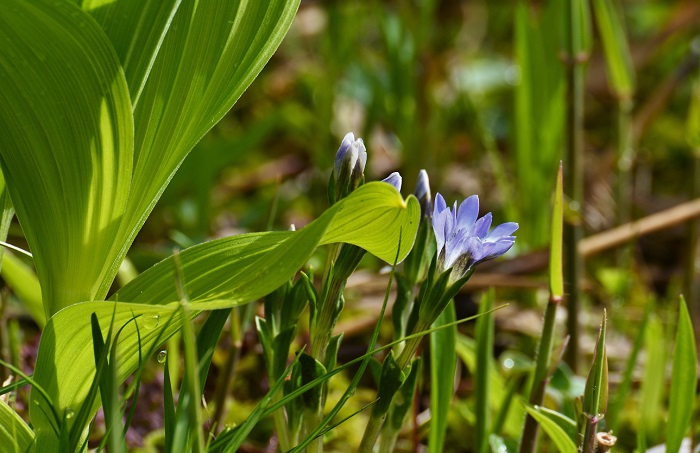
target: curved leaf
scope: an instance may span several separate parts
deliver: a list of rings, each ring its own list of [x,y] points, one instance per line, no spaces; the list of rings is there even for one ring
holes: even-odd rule
[[[554,443],[560,453],[574,453],[578,451],[576,444],[570,439],[567,431],[570,431],[571,425],[575,426],[575,422],[560,414],[555,414],[559,416],[557,418],[550,413],[544,413],[540,407],[522,403],[525,409],[540,425]],[[561,425],[568,425],[566,430]]]
[[[329,209],[318,219],[299,231],[255,233],[219,239],[192,247],[181,252],[182,270],[191,303],[199,309],[210,310],[244,304],[263,296],[281,285],[303,266],[317,246],[337,242],[352,243],[388,262],[394,262],[400,233],[403,229],[399,261],[403,260],[411,248],[416,234],[420,209],[417,200],[411,196],[404,201],[395,189],[386,183],[375,182],[366,184]],[[179,299],[174,285],[174,266],[171,257],[152,267],[117,292],[111,299],[151,304],[163,303]]]
[[[131,105],[124,75],[112,46],[102,30],[91,18],[70,2],[62,2],[5,0],[0,3],[0,110],[0,163],[20,222],[34,256],[46,311],[48,316],[74,301],[95,299],[100,282],[107,277],[105,262],[115,259],[119,248],[115,241],[128,196],[133,155],[133,129]]]
[[[23,453],[31,450],[34,436],[30,428],[15,411],[2,400],[0,398],[0,443],[3,447],[3,451],[19,453]]]
[[[187,289],[192,316],[200,311],[235,306],[253,301],[269,293],[291,278],[306,262],[318,245],[342,241],[360,246],[383,259],[393,261],[396,256],[400,233],[402,238],[399,259],[405,258],[413,244],[420,216],[420,205],[412,195],[404,201],[396,190],[386,183],[375,182],[367,184],[331,207],[318,219],[299,231],[246,234],[213,241],[184,250],[179,255],[184,285]],[[142,274],[115,294],[114,299],[131,303],[117,303],[93,302],[78,303],[63,309],[50,319],[42,336],[34,379],[51,397],[59,414],[69,407],[74,410],[82,404],[95,372],[91,348],[90,315],[95,312],[105,333],[115,309],[115,325],[118,329],[133,317],[138,316],[142,351],[151,351],[178,330],[181,317],[176,313],[178,296],[176,291],[173,258],[168,258]],[[132,322],[119,337],[117,377],[121,383],[138,366],[137,341]],[[45,414],[50,413],[43,398],[33,391],[30,413],[42,451],[50,451],[56,439]],[[166,322],[173,315],[173,322]]]
[[[134,102],[135,144],[132,189],[127,208],[129,216],[122,224],[120,236],[123,246],[120,254],[110,265],[110,269],[102,283],[100,297],[104,297],[128,248],[175,172],[190,151],[208,130],[222,118],[258,74],[277,48],[289,28],[300,0],[275,0],[261,1],[239,0],[212,0],[208,1],[182,0],[161,44],[151,36],[126,36],[127,30],[121,34],[111,33],[117,48],[122,48],[124,39],[129,40],[130,48],[146,47],[144,54],[136,59],[140,62],[147,61],[151,52],[157,52],[149,71],[145,72],[141,63],[137,64],[133,75],[128,68]],[[133,0],[117,0],[129,4],[130,10],[138,13],[139,8],[157,8],[153,2],[140,2]],[[138,96],[134,94],[141,77],[146,77]],[[166,15],[159,14],[157,26],[161,26]],[[140,14],[134,14],[130,21],[138,19]]]

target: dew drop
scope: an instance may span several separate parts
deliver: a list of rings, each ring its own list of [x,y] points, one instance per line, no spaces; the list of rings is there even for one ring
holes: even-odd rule
[[[162,364],[163,364],[166,362],[167,358],[167,352],[166,350],[162,350],[158,353],[157,357],[157,361]]]
[[[74,417],[75,413],[71,408],[67,408],[65,411],[65,415],[66,419],[70,419]]]
[[[150,329],[156,328],[159,324],[160,316],[157,314],[153,315],[145,315],[143,318],[143,324],[145,328]]]

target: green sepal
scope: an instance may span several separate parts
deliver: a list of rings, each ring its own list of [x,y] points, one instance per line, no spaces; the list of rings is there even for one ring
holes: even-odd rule
[[[415,393],[422,366],[421,358],[417,357],[412,363],[406,371],[408,375],[393,399],[388,419],[388,423],[391,429],[396,433],[400,430],[404,423],[413,406],[413,396]]]
[[[305,352],[300,352],[299,362],[301,370],[301,384],[304,385],[326,374],[326,368],[319,362],[310,355]],[[308,391],[302,394],[301,398],[304,408],[311,411],[317,411],[320,407],[322,399],[322,391],[321,386],[315,386]]]
[[[406,379],[406,376],[397,363],[391,350],[383,362],[382,371],[377,394],[378,398],[373,407],[373,413],[380,415],[387,413],[391,405],[392,400],[394,396]]]

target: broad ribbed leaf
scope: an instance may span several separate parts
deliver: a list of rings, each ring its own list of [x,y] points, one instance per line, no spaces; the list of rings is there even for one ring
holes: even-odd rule
[[[0,400],[0,445],[2,445],[2,451],[8,452],[23,453],[31,450],[33,442],[34,435],[29,427],[15,411],[2,400]]]
[[[330,208],[318,219],[299,231],[247,234],[213,241],[184,250],[179,254],[183,279],[190,301],[189,308],[194,311],[231,307],[253,301],[269,293],[294,276],[319,245],[336,242],[345,242],[357,245],[387,261],[394,262],[401,234],[400,261],[410,252],[416,234],[420,213],[419,202],[411,195],[404,201],[396,190],[388,184],[376,182],[367,184]],[[68,407],[78,408],[84,399],[95,371],[91,348],[90,314],[95,312],[105,332],[109,325],[114,307],[110,302],[87,302],[73,305],[62,310],[49,321],[42,336],[34,378],[51,396],[60,414]],[[115,294],[114,299],[131,303],[118,303],[116,310],[115,326],[120,327],[134,316],[141,316],[137,321],[141,330],[141,349],[147,352],[162,343],[180,327],[180,318],[167,322],[178,307],[171,302],[179,299],[175,286],[175,270],[173,259],[169,258],[145,272]],[[118,381],[122,382],[138,365],[137,340],[132,322],[120,336],[117,370]],[[45,414],[50,413],[43,399],[33,391],[31,398],[39,403],[30,405],[32,422],[36,428],[39,446],[48,451],[57,444]]]
[[[100,25],[108,36],[122,64],[134,107],[138,106],[138,100],[166,35],[182,0],[83,0],[81,5],[82,9],[91,15]]]
[[[375,182],[365,185],[329,209],[318,219],[300,231],[255,233],[219,239],[192,247],[181,252],[182,270],[192,304],[206,310],[229,307],[249,302],[270,292],[284,283],[305,264],[316,246],[336,242],[345,242],[357,245],[388,262],[394,262],[400,234],[403,230],[399,260],[403,260],[412,246],[417,231],[419,206],[416,199],[411,196],[405,202],[395,189],[386,183]],[[174,285],[174,267],[172,258],[168,258],[145,272],[116,293],[111,299],[157,304],[179,299]]]
[[[666,451],[671,452],[679,451],[681,444],[691,422],[696,391],[698,373],[697,368],[697,360],[695,340],[691,318],[684,298],[681,296],[679,309],[678,326],[673,356],[673,363],[669,402],[669,414],[667,424],[667,430]]]
[[[115,241],[127,200],[133,157],[133,129],[131,105],[124,75],[114,50],[101,28],[86,14],[69,2],[3,0],[0,4],[0,133],[0,162],[20,222],[34,257],[48,316],[74,301],[95,299],[100,284],[107,276],[105,263],[114,259],[119,249]]]
[[[289,27],[300,0],[249,1],[245,0],[212,0],[208,1],[182,0],[161,44],[157,45],[156,34],[126,36],[137,25],[121,26],[121,15],[112,15],[103,22],[118,49],[123,49],[125,40],[129,40],[129,48],[145,48],[140,54],[122,54],[134,101],[135,143],[132,189],[128,204],[129,218],[123,222],[120,237],[124,243],[121,253],[110,265],[110,270],[102,283],[101,298],[106,293],[126,251],[175,172],[189,152],[208,130],[222,118],[258,74],[277,48]],[[123,8],[136,13],[126,21],[140,20],[141,16],[158,18],[157,29],[163,26],[165,5],[160,10],[157,2],[140,2],[133,0],[118,0],[129,4]],[[158,52],[149,71],[145,71],[146,64],[153,52]],[[142,77],[147,77],[141,89]]]

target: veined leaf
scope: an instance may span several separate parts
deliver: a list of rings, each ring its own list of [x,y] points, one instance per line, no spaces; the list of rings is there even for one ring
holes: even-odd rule
[[[180,252],[183,281],[187,288],[192,316],[202,310],[231,307],[250,302],[269,293],[291,278],[306,262],[317,246],[334,242],[345,242],[355,244],[386,260],[394,261],[401,233],[400,261],[409,253],[415,237],[420,215],[420,203],[411,195],[404,201],[393,187],[385,183],[376,182],[367,184],[330,208],[316,221],[296,232],[277,232],[241,235],[209,242]],[[79,407],[84,399],[95,371],[94,361],[89,346],[92,340],[89,315],[95,312],[104,331],[108,328],[114,308],[114,304],[102,302],[85,302],[70,306],[57,313],[48,323],[42,336],[34,378],[49,394],[59,410]],[[115,299],[132,302],[117,304],[114,325],[120,327],[134,316],[140,316],[137,321],[141,332],[141,348],[147,354],[178,330],[182,321],[177,303],[171,303],[179,298],[175,285],[175,268],[172,256],[145,272],[115,294]],[[134,323],[130,323],[121,334],[118,344],[117,382],[122,382],[138,365],[138,344]],[[30,414],[37,433],[38,445],[49,452],[54,445],[54,435],[44,414],[49,412],[43,399],[33,391]]]
[[[347,242],[363,248],[387,262],[394,262],[400,234],[402,238],[399,261],[403,260],[411,248],[416,234],[420,209],[417,200],[411,195],[404,201],[395,189],[386,183],[374,182],[365,185],[340,202],[332,206],[318,219],[298,232],[273,232],[248,234],[220,239],[194,246],[179,253],[191,303],[199,309],[206,310],[231,307],[249,302],[265,295],[283,284],[303,266],[317,246],[337,242]],[[174,283],[174,266],[171,257],[152,267],[117,292],[112,299],[151,304],[159,304],[178,299]]]
[[[679,451],[681,444],[691,422],[698,376],[697,367],[697,359],[694,333],[691,318],[684,298],[681,295],[679,308],[678,329],[676,335],[676,341],[673,356],[673,365],[670,391],[669,414],[667,425],[667,432],[666,451],[670,452]]]
[[[208,1],[182,0],[167,28],[167,6],[160,6],[158,1],[117,0],[128,4],[117,8],[132,11],[126,21],[139,21],[148,17],[157,17],[156,29],[168,29],[161,44],[158,40],[158,33],[129,35],[129,30],[138,29],[139,25],[121,25],[123,18],[118,14],[112,14],[102,22],[118,49],[123,49],[127,41],[131,53],[121,54],[135,103],[134,108],[135,143],[132,187],[127,209],[129,216],[121,225],[120,237],[123,246],[120,254],[111,262],[109,271],[101,283],[100,297],[104,297],[128,248],[175,172],[190,151],[206,132],[223,117],[254,79],[277,48],[289,27],[299,4],[299,0],[276,0],[260,1],[238,0],[214,0]],[[147,62],[152,60],[152,66],[146,71]]]
[[[19,453],[23,453],[31,450],[33,443],[34,434],[29,427],[15,411],[8,405],[4,401],[0,399],[0,443],[3,447],[3,451]]]
[[[182,0],[83,0],[81,5],[82,9],[91,15],[101,26],[110,40],[122,64],[131,96],[132,104],[136,106],[164,39]]]
[[[34,256],[38,276],[41,283],[45,310],[48,316],[73,302],[94,299],[97,295],[99,283],[107,277],[105,262],[113,260],[118,250],[115,241],[128,196],[133,156],[133,125],[130,99],[123,72],[112,46],[102,30],[91,18],[70,2],[8,0],[0,3],[0,110],[0,162],[20,222]]]

